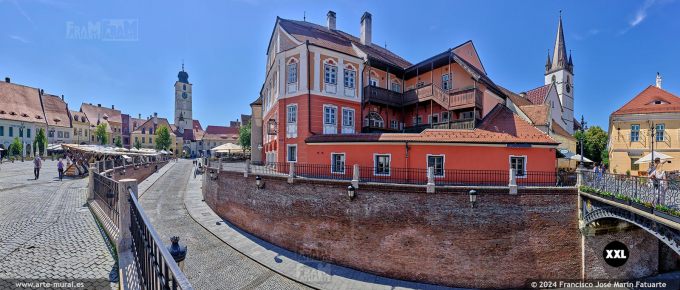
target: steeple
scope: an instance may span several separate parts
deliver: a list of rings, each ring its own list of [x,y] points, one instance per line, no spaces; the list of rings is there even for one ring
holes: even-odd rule
[[[545,72],[553,71],[561,69],[566,69],[571,72],[573,71],[569,65],[570,60],[567,55],[566,46],[564,39],[563,27],[561,15],[561,10],[558,23],[557,33],[554,45],[552,61],[551,68]]]
[[[548,70],[549,71],[552,65],[550,57],[550,52],[548,49],[548,53],[545,67],[547,73]]]

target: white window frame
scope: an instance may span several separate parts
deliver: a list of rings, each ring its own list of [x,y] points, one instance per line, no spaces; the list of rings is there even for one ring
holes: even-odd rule
[[[665,132],[665,124],[663,123],[658,123],[660,124],[655,124],[655,128],[654,128],[656,132],[655,137],[655,142],[664,142]],[[661,130],[659,131],[659,128],[661,128]]]
[[[336,93],[337,89],[338,65],[333,62],[328,61],[324,63],[324,88],[327,93]]]
[[[370,78],[369,76],[369,85],[375,87],[379,87],[379,80],[374,78]]]
[[[286,162],[291,163],[296,163],[298,159],[298,151],[297,144],[287,144],[286,147]],[[290,148],[293,147],[295,148],[295,156],[294,160],[290,160]]]
[[[395,92],[401,93],[401,84],[397,82],[392,82],[390,86],[390,89]]]
[[[289,138],[296,138],[297,136],[297,124],[298,112],[298,108],[297,104],[290,104],[286,106],[286,137]],[[294,109],[294,115],[291,115],[291,109]],[[292,118],[294,120],[291,120],[291,116]]]
[[[434,117],[436,117],[437,121],[438,124],[440,121],[439,117],[439,113],[434,113],[430,115],[428,115],[428,124],[432,124],[436,123],[434,121]]]
[[[385,128],[385,123],[384,119],[379,113],[371,111],[372,112],[369,112],[364,120],[367,126],[374,128]],[[382,125],[378,126],[372,126],[371,123],[371,116],[374,115],[375,115],[379,117],[379,119],[374,119],[373,118],[374,122],[372,123],[378,123],[379,120],[379,123]],[[378,121],[376,121],[374,120],[378,120]]]
[[[631,124],[630,137],[630,142],[639,142],[640,140],[640,124]],[[636,134],[636,140],[633,140],[633,132],[637,133]],[[637,130],[633,130],[636,126]]]
[[[528,159],[526,155],[510,155],[508,161],[509,159],[509,167],[510,169],[514,169],[512,166],[512,159],[515,158],[523,158],[523,175],[517,175],[517,171],[515,171],[515,177],[518,178],[527,178],[527,167]]]
[[[442,74],[441,79],[442,87],[440,88],[446,91],[450,90],[451,88],[450,83],[451,85],[451,77],[450,73],[444,73],[446,74]]]
[[[356,118],[355,109],[346,107],[342,107],[342,133],[345,134],[353,134],[355,131]],[[346,117],[345,113],[349,111],[349,115],[347,115],[351,118],[351,122],[348,126],[346,123]],[[325,110],[324,113],[325,115]]]
[[[441,178],[445,176],[445,155],[443,154],[426,154],[426,165],[428,169],[429,167],[429,158],[432,157],[442,157],[441,172],[440,176],[436,174],[436,168],[433,173],[435,178]]]
[[[286,82],[286,89],[287,93],[293,93],[297,92],[298,78],[298,63],[296,59],[291,59],[287,65],[286,68],[287,81]]]
[[[344,76],[343,81],[344,91],[344,95],[348,97],[355,97],[356,95],[355,91],[356,85],[356,70],[351,66],[346,66],[348,67],[344,68],[343,75]]]
[[[345,174],[346,160],[346,153],[344,152],[331,152],[330,156],[331,160],[331,174]],[[336,155],[340,155],[343,157],[342,160],[342,168],[341,166],[342,171],[337,171],[333,169],[337,169],[335,163],[334,156],[338,156]]]
[[[387,153],[374,153],[373,156],[373,168],[372,172],[374,176],[391,176],[391,154]],[[379,156],[387,156],[389,159],[388,169],[388,173],[386,174],[381,173],[377,173],[378,166],[377,157]]]
[[[390,120],[390,128],[393,129],[398,130],[399,128],[399,122],[396,120]]]
[[[323,120],[323,133],[326,134],[337,134],[337,123],[338,107],[334,105],[327,104],[323,104],[323,112],[322,116]],[[326,113],[327,108],[335,110],[334,111],[334,113],[332,117],[333,121],[332,123],[327,122],[327,111]]]

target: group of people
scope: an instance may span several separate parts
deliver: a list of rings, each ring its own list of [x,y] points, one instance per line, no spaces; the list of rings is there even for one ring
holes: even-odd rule
[[[34,176],[35,180],[38,180],[40,175],[40,171],[42,167],[43,163],[43,162],[40,156],[39,155],[34,158],[33,162],[34,166]],[[59,157],[57,165],[58,177],[61,182],[63,180],[64,170],[64,163],[61,157],[60,159]]]

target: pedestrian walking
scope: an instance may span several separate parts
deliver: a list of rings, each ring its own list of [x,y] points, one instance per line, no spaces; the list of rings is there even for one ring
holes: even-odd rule
[[[36,156],[36,157],[33,162],[34,162],[34,173],[35,179],[36,181],[39,177],[39,173],[42,165],[42,161],[40,157],[41,156]]]
[[[58,173],[59,179],[61,182],[63,178],[64,169],[64,165],[63,162],[60,157],[57,165],[58,169]]]

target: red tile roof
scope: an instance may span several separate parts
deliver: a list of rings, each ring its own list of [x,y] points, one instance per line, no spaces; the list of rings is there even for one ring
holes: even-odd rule
[[[535,126],[544,126],[549,124],[550,111],[551,109],[549,105],[545,104],[539,105],[532,105],[520,106],[520,108],[529,118]]]
[[[239,133],[239,129],[238,127],[234,127],[218,126],[208,125],[205,131],[207,135],[208,134],[237,134]]]
[[[515,105],[520,106],[532,105],[533,103],[521,96],[511,91],[510,90],[499,85],[496,86],[515,104]]]
[[[306,139],[306,143],[343,142],[424,142],[453,143],[507,144],[518,143],[557,145],[556,141],[527,122],[500,103],[484,118],[478,128],[471,130],[439,129],[427,129],[418,134],[391,133],[373,134],[346,134],[324,135],[315,135],[311,136]]]
[[[43,106],[46,120],[49,126],[71,127],[71,121],[67,104],[59,97],[54,95],[44,94],[43,97]]]
[[[619,109],[612,113],[612,115],[636,114],[653,113],[676,113],[680,112],[680,98],[660,88],[653,86],[649,86],[635,97]],[[660,102],[660,104],[655,104],[656,100]]]
[[[551,128],[554,133],[563,137],[570,140],[575,140],[577,139],[570,134],[562,127],[556,122],[553,122]]]
[[[38,89],[26,86],[10,83],[0,82],[0,111],[0,119],[4,119],[18,121],[41,123],[45,124],[45,116],[41,105],[40,92]]]
[[[544,104],[551,85],[552,84],[548,84],[528,91],[526,92],[526,96],[525,98],[532,102],[532,103],[537,105]]]
[[[81,106],[81,111],[86,114],[87,118],[89,119],[91,123],[95,124],[97,122],[98,118],[103,119],[106,117],[108,122],[113,123],[122,124],[121,111],[105,107],[96,106],[91,104],[83,103]]]
[[[141,134],[143,128],[145,131],[145,133],[149,133],[149,129],[154,129],[154,131],[161,126],[166,126],[169,130],[173,130],[170,124],[166,118],[157,117],[157,121],[154,125],[153,117],[144,122],[143,124],[139,125],[138,126],[132,133],[139,134]]]
[[[324,26],[304,21],[291,20],[285,19],[279,19],[280,26],[293,37],[300,42],[304,42],[308,40],[312,44],[338,51],[350,55],[359,57],[352,45],[353,44],[370,56],[385,62],[404,68],[409,67],[410,63],[397,55],[386,49],[374,44],[368,45],[364,45],[360,43],[360,39],[352,35],[339,30],[331,30]]]
[[[70,110],[70,113],[72,120],[78,122],[87,123],[89,122],[85,114],[81,112],[77,111]]]

